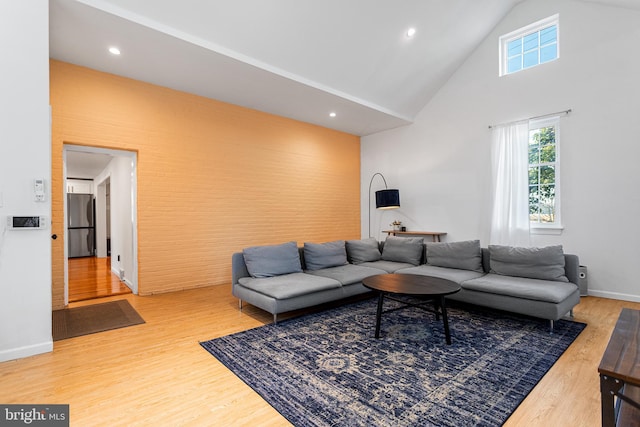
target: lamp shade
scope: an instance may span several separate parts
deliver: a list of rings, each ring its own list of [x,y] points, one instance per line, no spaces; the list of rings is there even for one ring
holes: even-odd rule
[[[375,192],[376,198],[376,209],[395,209],[400,207],[399,189],[385,189],[381,190]]]

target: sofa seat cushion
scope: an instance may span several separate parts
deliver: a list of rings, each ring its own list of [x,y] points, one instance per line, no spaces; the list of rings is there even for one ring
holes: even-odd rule
[[[482,277],[466,281],[461,283],[461,287],[466,290],[471,290],[481,292],[510,296],[518,298],[554,303],[559,303],[563,301],[577,290],[577,286],[572,283],[507,276],[491,273]]]
[[[341,283],[330,278],[302,273],[293,273],[283,275],[265,278],[260,278],[244,277],[239,279],[239,283],[244,287],[277,299],[286,299],[317,292],[342,287]]]
[[[484,273],[463,269],[446,268],[442,267],[427,265],[420,265],[422,266],[413,267],[399,270],[395,273],[404,274],[411,274],[431,276],[453,281],[459,285],[463,282],[481,277],[485,275]]]
[[[364,278],[376,275],[384,274],[387,272],[380,269],[358,265],[348,264],[319,270],[305,271],[309,274],[330,278],[338,281],[344,285],[348,285],[361,282]]]
[[[371,262],[366,262],[359,265],[363,266],[383,270],[387,273],[393,273],[401,269],[408,268],[416,266],[409,263],[390,261],[384,260],[379,261]]]

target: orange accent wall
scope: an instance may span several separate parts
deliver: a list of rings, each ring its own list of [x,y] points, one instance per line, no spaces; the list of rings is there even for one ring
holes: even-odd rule
[[[360,237],[360,138],[356,136],[77,66],[53,60],[50,64],[52,119],[52,232],[61,237],[53,241],[53,308],[64,307],[63,166],[63,143],[138,151],[138,238],[139,294],[144,295],[228,283],[231,278],[231,254],[247,246],[279,243],[294,240],[301,246],[304,241],[319,242]]]

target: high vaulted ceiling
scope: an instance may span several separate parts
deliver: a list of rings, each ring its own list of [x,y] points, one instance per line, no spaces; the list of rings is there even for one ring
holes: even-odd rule
[[[95,69],[359,135],[365,135],[408,124],[510,9],[521,0],[144,0],[50,0],[50,57]],[[627,7],[638,7],[639,0],[592,0]],[[106,49],[116,45],[123,54],[114,57]],[[405,33],[410,26],[416,29],[415,37],[409,39]]]

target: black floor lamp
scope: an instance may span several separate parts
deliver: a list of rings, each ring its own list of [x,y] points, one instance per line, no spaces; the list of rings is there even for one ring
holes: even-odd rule
[[[383,190],[376,191],[376,209],[380,209],[384,210],[391,209],[396,209],[400,207],[399,189],[388,189],[386,180],[381,173],[375,173],[370,180],[369,189],[369,203],[368,207],[369,211],[369,237],[371,237],[371,189],[374,178],[378,175],[383,179],[386,188]]]

